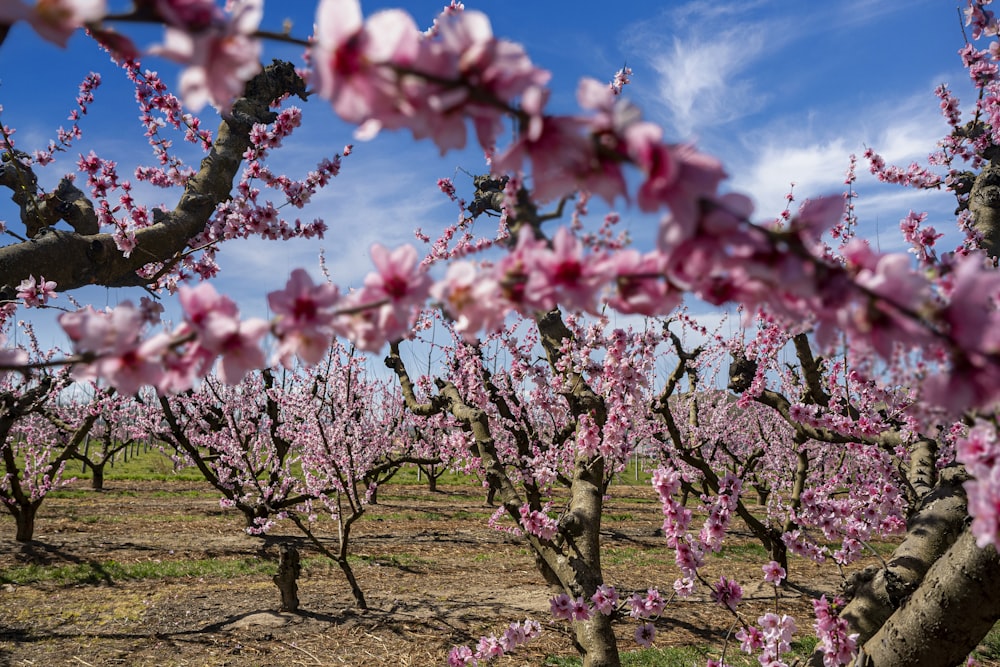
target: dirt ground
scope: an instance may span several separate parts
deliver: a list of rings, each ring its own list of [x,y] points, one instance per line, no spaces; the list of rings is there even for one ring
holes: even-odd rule
[[[379,501],[356,526],[351,541],[355,573],[370,606],[366,611],[356,608],[340,569],[321,557],[293,532],[294,526],[282,526],[266,541],[243,534],[240,514],[222,508],[203,484],[187,482],[109,482],[105,493],[89,492],[81,481],[70,496],[46,499],[39,513],[34,544],[25,546],[13,541],[14,524],[5,512],[0,519],[0,665],[258,666],[285,665],[442,665],[452,644],[475,642],[482,633],[501,632],[510,622],[530,618],[543,622],[543,636],[495,665],[544,665],[547,656],[574,656],[567,625],[549,620],[547,592],[529,554],[516,538],[487,527],[490,511],[475,486],[447,487],[432,495],[422,486],[389,485],[380,490]],[[606,580],[627,591],[656,586],[668,591],[677,574],[672,556],[656,533],[663,517],[650,489],[644,487],[612,486],[604,532]],[[302,609],[298,614],[276,614],[281,597],[264,572],[235,576],[179,576],[136,579],[116,578],[106,573],[109,561],[121,564],[211,559],[277,559],[277,542],[294,541],[307,561],[298,586]],[[657,623],[656,645],[721,646],[733,620],[701,595],[671,603]],[[710,558],[708,576],[737,573],[747,600],[742,609],[752,620],[774,605],[773,587],[761,583],[760,558],[736,525],[736,541],[723,558]],[[90,564],[98,575],[88,584],[15,584],[4,574],[32,563],[46,567]],[[836,570],[795,559],[790,579],[807,584],[810,592],[835,592],[841,578]],[[809,596],[788,591],[781,599],[781,611],[797,615],[806,633],[811,619]],[[634,649],[634,625],[624,621],[617,627],[622,650]]]

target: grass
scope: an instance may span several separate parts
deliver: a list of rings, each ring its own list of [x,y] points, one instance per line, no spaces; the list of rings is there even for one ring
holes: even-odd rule
[[[114,464],[109,463],[105,468],[105,483],[116,480],[149,481],[199,481],[203,479],[200,472],[195,468],[183,468],[175,471],[173,461],[159,449],[151,449],[130,457],[125,462],[120,458],[116,459]],[[91,473],[89,469],[83,470],[83,466],[78,462],[70,462],[67,466],[64,476],[68,478],[74,477],[78,479],[91,479]]]
[[[1000,623],[997,623],[991,630],[979,645],[972,655],[978,660],[995,662],[1000,661]]]
[[[651,648],[625,652],[621,654],[622,667],[688,667],[705,664],[709,654],[706,649],[698,647],[670,647],[666,648]],[[543,663],[544,667],[577,667],[582,664],[580,659],[576,657],[550,657]],[[735,666],[743,663],[733,662],[727,653],[727,664]]]
[[[233,579],[256,575],[274,575],[277,571],[277,562],[255,558],[223,559],[210,558],[195,560],[186,559],[124,563],[112,560],[56,566],[27,565],[0,571],[0,584],[24,585],[43,583],[65,586],[107,584],[122,580],[135,580],[197,578]],[[312,557],[301,560],[304,571],[332,567],[332,562],[324,557]],[[401,554],[399,560],[406,560],[406,554]],[[386,561],[396,557],[380,559]],[[413,556],[412,561],[420,560]]]
[[[606,565],[624,565],[641,566],[654,565],[666,562],[673,562],[672,552],[665,547],[648,548],[626,547],[608,547],[602,554],[602,562]]]
[[[694,665],[704,665],[709,657],[720,658],[719,649],[702,646],[685,646],[679,647],[651,648],[622,652],[620,657],[623,667],[690,667]],[[749,656],[740,651],[738,645],[731,644],[726,653],[726,664],[732,667],[756,667],[760,662],[753,656]],[[792,643],[792,657],[806,658],[811,655],[818,641],[815,636],[806,636]],[[578,667],[582,664],[580,658],[551,656],[543,663],[544,667]]]
[[[52,583],[60,585],[77,585],[109,583],[119,580],[126,580],[209,577],[230,579],[255,574],[274,574],[277,570],[277,563],[251,558],[230,560],[210,559],[195,560],[145,561],[130,563],[121,563],[113,560],[60,566],[49,566],[29,565],[12,568],[0,573],[0,582],[21,585],[39,583]]]
[[[761,543],[751,542],[739,544],[724,544],[721,550],[711,555],[716,558],[731,559],[743,561],[757,561],[766,562],[768,556],[768,552]]]

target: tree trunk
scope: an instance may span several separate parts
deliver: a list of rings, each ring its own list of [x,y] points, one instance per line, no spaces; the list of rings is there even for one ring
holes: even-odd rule
[[[917,590],[862,648],[867,658],[866,664],[878,667],[905,665],[912,667],[933,667],[964,664],[964,659],[986,635],[1000,616],[1000,556],[992,545],[979,549],[970,530],[966,530],[945,554],[931,568]]]
[[[89,463],[92,473],[91,488],[95,491],[103,491],[104,489],[105,469],[105,463],[97,464]]]
[[[367,603],[362,590],[357,581],[346,556],[335,558],[347,580],[353,596],[357,604],[360,609],[368,609]]]
[[[786,574],[789,572],[787,546],[779,538],[770,541],[769,546],[769,556],[771,560],[776,562],[785,570]]]
[[[281,603],[279,611],[286,612],[296,612],[299,607],[299,599],[297,593],[297,581],[301,572],[300,557],[296,548],[290,544],[282,544],[280,548],[278,572],[272,579],[279,589],[281,596]]]
[[[621,663],[616,639],[610,617],[596,611],[589,621],[575,623],[575,644],[582,657],[584,667],[620,667]]]
[[[437,485],[437,477],[433,474],[427,474],[428,484],[428,488],[429,492],[434,493],[438,492]]]
[[[39,504],[37,503],[32,503],[21,505],[11,509],[15,519],[16,527],[15,541],[25,543],[32,542],[35,525],[35,520]]]

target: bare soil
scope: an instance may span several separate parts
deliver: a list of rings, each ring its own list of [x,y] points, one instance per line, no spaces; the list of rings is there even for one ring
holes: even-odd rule
[[[547,590],[521,540],[486,525],[491,510],[475,486],[454,486],[432,494],[423,486],[388,485],[380,490],[379,500],[355,526],[351,547],[355,572],[370,608],[357,609],[339,567],[321,557],[287,524],[264,540],[243,534],[241,514],[222,509],[203,484],[179,482],[110,482],[105,493],[86,492],[85,482],[77,482],[71,496],[45,499],[38,517],[35,542],[26,546],[13,541],[14,525],[10,515],[0,514],[0,665],[258,666],[285,665],[443,665],[451,645],[475,642],[483,633],[502,632],[509,622],[531,618],[543,622],[543,636],[496,665],[544,665],[547,656],[574,656],[568,625],[550,620]],[[663,517],[650,489],[623,485],[612,487],[604,528],[605,578],[622,590],[669,589],[678,573],[658,531]],[[131,579],[100,575],[111,561],[121,564],[211,559],[276,559],[280,542],[295,542],[306,562],[299,584],[301,613],[277,614],[280,596],[268,573],[245,574],[235,578],[183,576]],[[687,600],[671,602],[657,626],[656,645],[692,645],[722,647],[733,617],[700,595]],[[775,605],[773,587],[762,584],[761,559],[748,535],[735,524],[730,549],[708,564],[708,576],[735,575],[744,586],[746,602],[741,609],[751,620]],[[796,615],[806,633],[811,619],[809,596],[835,592],[841,580],[836,568],[794,559],[789,577],[803,588],[782,592],[780,611]],[[88,584],[14,584],[6,573],[29,564],[49,566],[89,564],[99,575]],[[617,629],[622,650],[633,649],[635,626],[624,619]]]

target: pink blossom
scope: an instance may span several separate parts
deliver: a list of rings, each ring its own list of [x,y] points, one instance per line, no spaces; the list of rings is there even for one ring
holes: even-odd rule
[[[76,352],[93,355],[95,359],[89,364],[81,364],[74,367],[73,376],[79,380],[104,378],[124,393],[133,393],[144,384],[157,384],[164,373],[158,361],[171,341],[166,335],[155,336],[147,341],[141,341],[140,333],[144,323],[142,312],[127,301],[108,311],[94,311],[91,307],[60,315],[59,322],[72,342]]]
[[[752,653],[761,649],[764,645],[764,640],[763,633],[756,627],[751,626],[744,629],[742,627],[734,636],[740,641],[740,645],[742,650],[747,653]]]
[[[574,601],[567,593],[563,593],[550,599],[550,610],[553,617],[557,619],[566,620],[572,620],[574,609]]]
[[[683,597],[681,598],[688,597],[693,593],[695,583],[693,579],[686,577],[675,580],[673,587],[678,596]]]
[[[558,303],[570,309],[596,313],[597,293],[607,278],[606,264],[598,258],[584,257],[581,244],[566,227],[561,227],[553,240],[551,249],[536,246],[533,252],[526,256],[525,263],[530,268],[524,291],[525,300],[541,310],[546,310]],[[531,233],[527,227],[525,233]]]
[[[589,620],[591,616],[590,612],[590,608],[587,602],[582,596],[572,601],[572,620],[580,622]]]
[[[171,341],[167,334],[160,334],[143,341],[134,341],[134,344],[120,347],[114,353],[96,360],[88,370],[75,369],[74,376],[78,379],[104,378],[122,394],[129,395],[136,393],[142,386],[158,386],[164,373],[160,360]]]
[[[543,512],[532,510],[528,504],[523,504],[520,509],[521,521],[522,528],[528,533],[544,540],[551,540],[556,536],[558,529],[558,523]]]
[[[430,291],[431,296],[442,303],[448,316],[453,318],[455,329],[467,340],[473,340],[477,332],[484,330],[490,332],[499,329],[511,307],[501,299],[501,292],[499,283],[489,275],[478,275],[474,265],[466,261],[457,261],[450,264],[444,279],[434,284]]]
[[[656,633],[656,627],[651,623],[645,623],[637,628],[635,632],[635,639],[638,644],[645,647],[650,647],[655,639]]]
[[[734,581],[722,576],[712,591],[712,599],[734,611],[743,597],[742,588]]]
[[[234,318],[238,317],[238,309],[235,303],[229,297],[219,294],[210,283],[204,282],[193,288],[185,286],[179,286],[178,297],[186,318],[197,330],[203,329],[213,317],[219,317]]]
[[[196,337],[189,354],[193,355],[192,360],[204,354],[224,356],[219,370],[220,378],[228,384],[238,383],[250,369],[265,367],[264,353],[260,347],[260,341],[270,328],[269,322],[257,319],[240,322],[237,306],[231,299],[217,293],[210,283],[204,282],[193,288],[179,287],[179,298],[192,334]]]
[[[361,349],[376,351],[388,340],[399,340],[408,332],[418,311],[430,293],[431,280],[417,259],[417,251],[409,244],[390,251],[379,244],[373,244],[371,251],[372,259],[377,271],[366,275],[364,289],[346,296],[340,305],[342,313],[334,322],[335,331],[350,338]]]
[[[236,328],[231,330],[227,326],[231,321],[221,320],[217,323],[224,325],[221,331],[214,331],[212,336],[218,336],[216,345],[222,357],[218,373],[220,380],[227,384],[234,385],[239,383],[249,371],[266,367],[264,351],[260,347],[260,340],[269,332],[270,325],[267,321],[257,318],[253,318],[246,321],[238,322]],[[226,333],[219,336],[222,330]]]
[[[531,161],[532,195],[539,201],[550,201],[570,194],[580,188],[581,182],[592,170],[595,160],[593,145],[583,133],[584,123],[581,119],[564,116],[556,117],[543,115],[542,111],[548,92],[540,88],[530,88],[522,100],[522,109],[534,119],[520,138],[493,160],[493,173],[515,173],[520,170],[525,158]]]
[[[231,14],[221,21],[213,21],[211,25],[197,32],[171,26],[166,27],[164,45],[153,48],[151,52],[176,61],[186,66],[180,81],[180,90],[186,106],[197,112],[208,103],[227,111],[234,99],[242,94],[247,81],[260,71],[260,43],[252,35],[259,25],[263,12],[263,0],[234,0],[231,4]]]
[[[614,277],[616,290],[608,302],[617,311],[628,314],[635,313],[649,316],[664,315],[676,308],[682,300],[683,294],[680,290],[676,290],[663,276],[665,270],[666,258],[656,251],[641,255],[635,249],[627,249],[614,254],[608,261],[607,270]]]
[[[49,299],[56,298],[57,295],[55,290],[57,285],[54,281],[45,281],[44,277],[40,276],[37,282],[33,276],[30,276],[18,285],[17,290],[16,297],[23,300],[26,307],[39,307],[45,305]]]
[[[835,607],[840,605],[838,600],[832,606],[823,595],[819,600],[813,600],[814,611],[816,616],[815,627],[820,643],[818,647],[823,653],[823,663],[825,667],[835,667],[848,664],[853,660],[857,650],[857,633],[847,635],[847,621],[837,616]]]
[[[780,564],[775,561],[771,561],[762,567],[764,574],[764,580],[775,585],[779,585],[786,575],[786,571]]]
[[[212,0],[155,0],[155,8],[160,17],[168,24],[192,32],[196,32],[208,28],[218,17],[218,9],[216,3]]]
[[[3,348],[7,343],[7,338],[5,334],[0,333],[0,362],[0,366],[4,366],[15,367],[27,364],[29,359],[27,351],[22,348]]]
[[[597,610],[604,615],[608,615],[612,614],[619,601],[619,595],[613,586],[606,584],[602,584],[597,590],[591,598]]]
[[[276,355],[286,367],[290,365],[292,355],[297,355],[308,364],[318,364],[328,350],[332,333],[331,327],[334,315],[334,309],[340,298],[339,291],[334,285],[327,283],[315,285],[307,272],[301,269],[295,269],[287,282],[285,289],[268,293],[268,304],[277,317],[276,332],[281,341]]]
[[[0,19],[5,23],[9,24],[22,19],[27,19],[32,26],[41,37],[62,47],[66,46],[71,35],[78,29],[88,23],[100,20],[107,13],[106,0],[39,0],[30,8],[18,0],[8,1],[0,12]]]
[[[491,660],[498,657],[501,657],[506,653],[499,639],[494,636],[485,636],[480,638],[477,648],[476,657],[482,660]]]
[[[467,646],[456,646],[449,651],[448,662],[449,667],[475,667],[478,663],[471,649]]]
[[[467,143],[463,115],[471,118],[480,146],[491,150],[504,126],[502,104],[512,104],[517,97],[526,97],[529,90],[539,88],[548,82],[549,74],[533,65],[520,45],[494,37],[488,16],[478,11],[446,12],[436,21],[434,38],[423,41],[422,64],[427,74],[436,81],[453,80],[462,84],[453,86],[429,85],[423,90],[424,100],[410,94],[410,102],[415,106],[409,126],[416,137],[430,136],[442,152],[452,148],[462,148]]]
[[[419,46],[419,32],[410,16],[401,10],[388,10],[376,13],[364,22],[358,0],[322,0],[317,8],[315,43],[312,56],[318,78],[318,91],[321,96],[330,100],[336,112],[347,122],[358,124],[374,119],[381,123],[396,118],[397,96],[396,76],[388,65],[410,66],[416,58]]]
[[[378,273],[370,273],[365,279],[365,288],[374,300],[387,299],[393,308],[405,311],[412,307],[422,304],[429,294],[431,279],[418,263],[417,252],[413,246],[408,244],[390,251],[380,244],[376,243],[371,247],[371,256]]]

